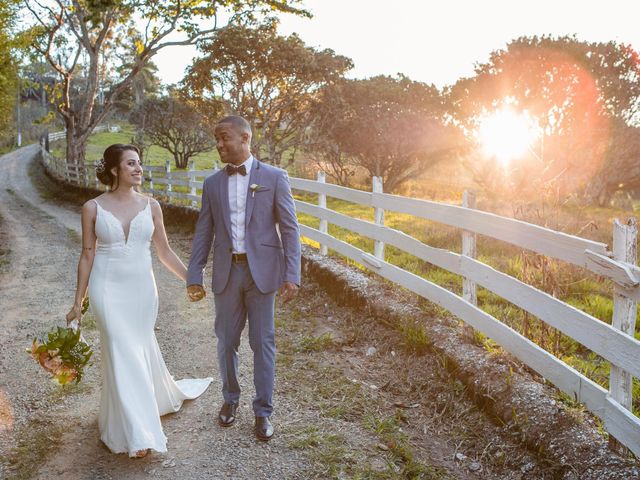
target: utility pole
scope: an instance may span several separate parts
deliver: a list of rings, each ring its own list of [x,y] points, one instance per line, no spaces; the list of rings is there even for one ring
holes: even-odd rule
[[[18,79],[17,100],[16,107],[17,105],[17,112],[16,116],[17,124],[17,147],[21,147],[22,141],[21,118],[21,79],[19,75]]]

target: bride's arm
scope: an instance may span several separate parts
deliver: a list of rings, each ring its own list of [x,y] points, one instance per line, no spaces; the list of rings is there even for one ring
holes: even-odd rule
[[[187,274],[187,270],[184,264],[171,248],[168,242],[163,220],[163,216],[161,208],[157,201],[151,199],[151,205],[155,230],[152,238],[158,257],[162,263],[180,279],[186,282]]]
[[[86,294],[89,278],[94,260],[96,243],[95,224],[96,210],[97,208],[94,201],[88,201],[83,205],[81,214],[82,236],[82,252],[78,263],[76,292],[73,306],[66,317],[68,324],[75,318],[80,319],[83,300]]]

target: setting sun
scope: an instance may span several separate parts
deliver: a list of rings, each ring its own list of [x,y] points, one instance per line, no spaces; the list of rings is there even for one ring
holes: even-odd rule
[[[522,156],[529,149],[532,142],[537,136],[536,126],[530,116],[524,113],[518,113],[509,109],[504,109],[487,116],[481,123],[478,132],[477,137],[485,153],[496,157],[503,165],[507,165],[512,159]]]

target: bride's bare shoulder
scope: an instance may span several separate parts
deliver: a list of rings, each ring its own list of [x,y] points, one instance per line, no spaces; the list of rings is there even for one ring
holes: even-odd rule
[[[104,193],[100,195],[89,200],[84,203],[82,207],[82,211],[95,212],[97,208],[97,202],[105,195]]]
[[[87,218],[95,219],[95,218],[97,214],[97,205],[96,201],[93,200],[95,199],[93,199],[86,201],[83,205],[81,211],[81,216],[84,218],[89,217]]]
[[[162,215],[162,211],[160,203],[155,199],[150,197],[147,197],[150,205],[151,210],[154,215],[154,217],[158,214]]]

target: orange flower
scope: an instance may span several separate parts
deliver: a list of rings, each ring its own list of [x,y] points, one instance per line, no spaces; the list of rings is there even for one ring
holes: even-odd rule
[[[38,355],[37,359],[41,366],[45,367],[45,364],[49,359],[50,358],[48,352],[42,352]]]
[[[72,367],[65,364],[62,364],[55,373],[53,377],[54,381],[60,385],[64,385],[71,382],[76,379],[77,375],[77,371]]]
[[[63,364],[62,359],[58,356],[53,356],[55,357],[50,357],[46,359],[43,365],[44,368],[51,372],[57,372]]]
[[[35,339],[34,339],[30,350],[26,350],[33,356],[34,360],[35,358],[38,362],[39,360],[39,354],[35,351],[40,347],[40,343]]]

